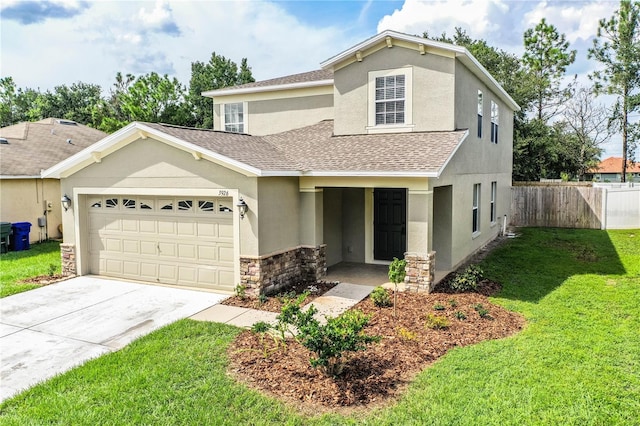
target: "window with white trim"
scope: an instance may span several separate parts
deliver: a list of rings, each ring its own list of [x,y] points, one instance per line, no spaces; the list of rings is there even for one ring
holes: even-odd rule
[[[412,68],[408,67],[399,69],[375,71],[369,72],[369,94],[368,123],[367,130],[373,133],[383,132],[387,129],[394,129],[386,131],[396,131],[400,128],[407,128],[412,127]]]
[[[490,212],[490,220],[492,224],[496,222],[496,209],[497,187],[497,183],[498,182],[495,181],[491,182],[491,191]]]
[[[477,109],[477,134],[478,138],[482,138],[482,132],[483,110],[483,95],[482,91],[478,90]]]
[[[498,127],[499,119],[499,111],[497,103],[491,101],[491,142],[498,144],[498,134],[499,134],[498,130],[499,126]]]
[[[393,75],[391,76],[377,77],[375,81],[376,88],[375,91],[376,125],[395,124],[405,124],[405,75]]]
[[[480,204],[480,194],[481,184],[477,183],[479,184],[474,184],[473,189],[473,196],[472,219],[472,233],[474,234],[479,233],[480,229],[480,212],[479,208]]]
[[[223,112],[222,114],[224,131],[238,133],[245,133],[244,105],[243,101],[238,103],[233,103],[223,104]]]

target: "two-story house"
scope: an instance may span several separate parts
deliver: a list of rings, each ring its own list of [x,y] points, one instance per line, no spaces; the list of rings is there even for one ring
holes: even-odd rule
[[[387,30],[321,63],[321,70],[207,92],[214,100],[214,131],[147,123],[133,123],[45,172],[44,176],[61,177],[62,190],[73,202],[64,219],[63,265],[69,273],[102,275],[228,291],[241,282],[254,293],[270,291],[299,279],[319,279],[329,266],[342,262],[387,263],[395,257],[408,259],[408,287],[430,291],[435,269],[452,269],[497,236],[509,210],[512,163],[513,114],[519,106],[465,48]]]

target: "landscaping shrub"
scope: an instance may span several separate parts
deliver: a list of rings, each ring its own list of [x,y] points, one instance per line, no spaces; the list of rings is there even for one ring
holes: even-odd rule
[[[432,314],[428,314],[426,318],[425,327],[432,329],[444,329],[448,328],[450,324],[448,319],[445,317]]]
[[[323,326],[314,316],[317,310],[312,304],[305,312],[300,309],[300,304],[288,303],[277,318],[278,322],[277,328],[291,332],[300,343],[316,355],[310,359],[310,363],[314,368],[321,367],[326,374],[330,376],[340,375],[344,367],[345,361],[344,356],[346,352],[364,351],[368,343],[380,341],[380,337],[367,335],[362,332],[363,328],[368,324],[370,317],[357,310],[348,311],[340,316],[333,318],[327,318],[327,323]]]
[[[479,282],[482,277],[483,271],[479,267],[475,265],[471,265],[465,269],[462,273],[458,273],[450,282],[449,285],[451,289],[457,292],[474,291],[476,290]]]
[[[386,307],[391,306],[391,300],[387,290],[380,286],[374,288],[370,295],[371,298],[375,306],[380,307]]]

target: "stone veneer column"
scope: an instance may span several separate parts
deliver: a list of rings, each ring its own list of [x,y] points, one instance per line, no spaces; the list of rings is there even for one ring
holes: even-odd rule
[[[60,246],[61,257],[62,271],[62,276],[72,276],[77,274],[76,260],[75,245],[68,243],[62,243]]]
[[[435,251],[427,253],[405,253],[405,259],[407,262],[406,269],[405,286],[408,291],[424,292],[429,293],[433,290],[434,285],[435,259]]]
[[[274,293],[282,289],[304,281],[315,282],[326,276],[326,244],[317,246],[302,246],[262,256],[240,256],[240,267],[241,285],[245,286],[247,295],[255,297],[261,294]]]

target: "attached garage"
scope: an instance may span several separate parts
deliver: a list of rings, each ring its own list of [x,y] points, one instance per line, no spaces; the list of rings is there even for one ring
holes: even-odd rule
[[[226,291],[232,291],[234,280],[233,198],[117,195],[88,195],[85,199],[88,218],[88,241],[89,272],[93,274],[157,283]]]

